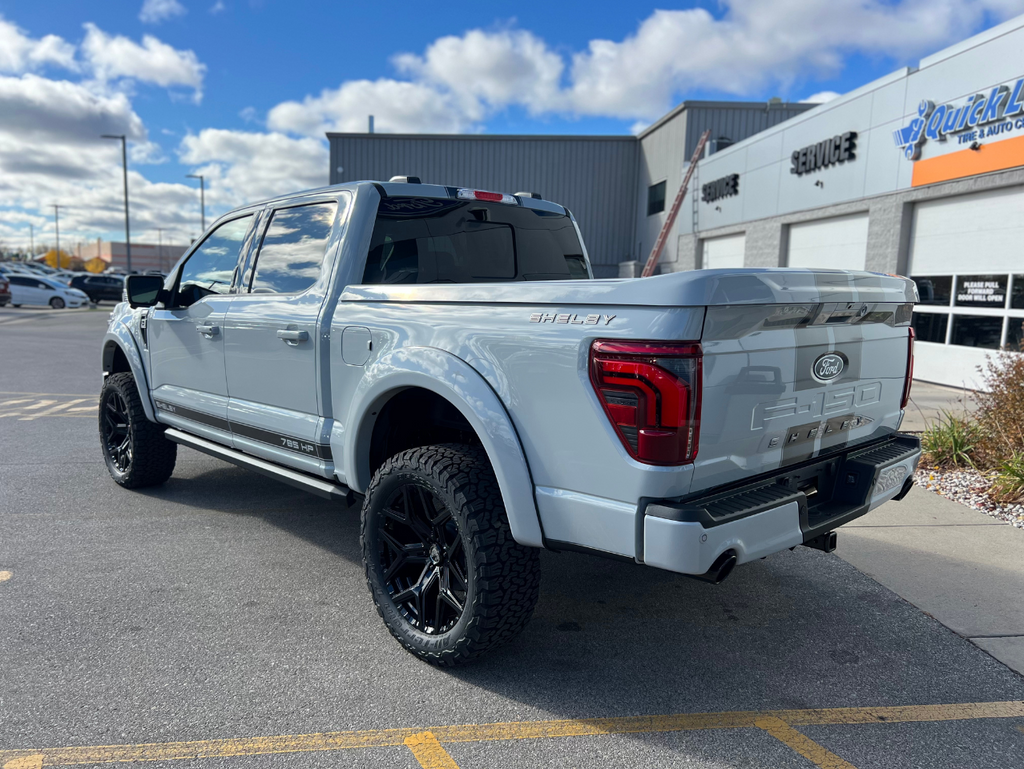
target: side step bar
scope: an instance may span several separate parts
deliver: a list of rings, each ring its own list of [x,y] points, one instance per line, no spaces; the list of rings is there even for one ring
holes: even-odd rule
[[[341,501],[350,506],[355,502],[358,495],[346,486],[308,475],[244,453],[211,441],[169,427],[165,431],[165,437],[172,441],[244,468],[249,469],[287,484],[330,500]]]

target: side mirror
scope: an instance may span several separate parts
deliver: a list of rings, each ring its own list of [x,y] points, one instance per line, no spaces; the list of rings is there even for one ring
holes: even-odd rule
[[[129,305],[133,308],[155,306],[158,302],[166,300],[166,293],[163,288],[164,279],[158,276],[142,275],[129,275],[126,279],[125,284]]]

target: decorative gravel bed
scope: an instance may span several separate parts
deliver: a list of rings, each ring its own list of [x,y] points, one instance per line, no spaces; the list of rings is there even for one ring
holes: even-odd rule
[[[921,487],[986,514],[1003,520],[1018,528],[1024,528],[1024,504],[999,504],[992,501],[985,493],[992,483],[991,474],[983,474],[971,469],[944,471],[928,468],[919,468],[914,478]]]

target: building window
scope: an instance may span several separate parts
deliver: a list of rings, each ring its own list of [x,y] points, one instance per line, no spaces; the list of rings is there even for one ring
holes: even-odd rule
[[[1002,316],[988,316],[954,315],[951,336],[951,345],[990,349],[999,349],[1003,322]]]
[[[946,339],[946,334],[949,316],[943,313],[918,313],[914,312],[912,318],[912,326],[915,332],[916,339],[920,341],[944,344]]]
[[[647,215],[649,216],[663,212],[665,208],[666,188],[666,181],[662,181],[653,185],[648,188],[648,194]]]
[[[1024,275],[1017,274],[1013,276],[1012,291],[1010,301],[1010,309],[1024,309]]]
[[[912,278],[917,286],[921,304],[928,305],[936,305],[949,306],[952,290],[952,276],[925,276]]]

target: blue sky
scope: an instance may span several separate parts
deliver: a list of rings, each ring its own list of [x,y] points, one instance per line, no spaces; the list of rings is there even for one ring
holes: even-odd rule
[[[627,133],[641,128],[685,98],[804,100],[817,94],[848,91],[1024,10],[1024,0],[733,0],[693,3],[597,2],[579,3],[322,3],[274,0],[144,0],[93,2],[0,0],[0,242],[20,246],[32,221],[44,241],[50,228],[47,204],[67,202],[62,239],[121,238],[118,152],[97,133],[129,133],[132,137],[133,231],[148,240],[164,225],[178,241],[198,233],[197,198],[184,174],[200,171],[209,177],[208,218],[240,203],[327,181],[325,130],[365,130],[366,113],[374,112],[378,131],[525,133]]]

